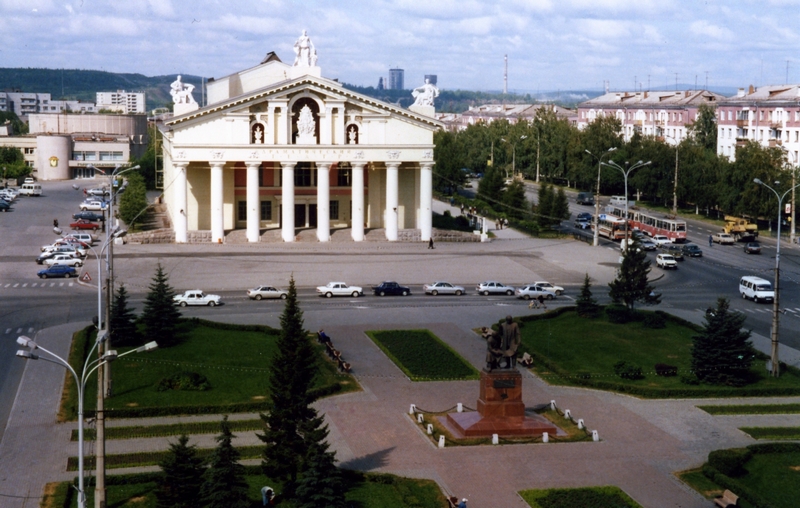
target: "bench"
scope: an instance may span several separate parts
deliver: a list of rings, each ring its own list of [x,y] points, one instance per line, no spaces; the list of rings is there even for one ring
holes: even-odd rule
[[[339,356],[337,360],[338,360],[338,366],[341,372],[349,373],[351,369],[351,365],[347,362],[340,356]]]
[[[729,490],[725,490],[722,496],[718,496],[714,498],[714,504],[722,508],[735,507],[739,506],[738,505],[738,499],[740,498]]]
[[[457,508],[458,506],[458,498],[454,496],[450,496],[446,499],[448,499],[448,506],[451,508]]]

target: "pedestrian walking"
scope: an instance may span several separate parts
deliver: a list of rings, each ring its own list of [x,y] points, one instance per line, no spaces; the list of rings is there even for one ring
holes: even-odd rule
[[[708,239],[709,245],[709,247],[712,247],[713,245],[713,239],[712,235],[709,235]]]
[[[83,188],[83,193],[85,197],[87,196],[87,192],[86,188]]]
[[[546,310],[547,309],[545,304],[544,302],[544,298],[540,293],[537,298],[539,305],[541,305],[542,308]]]
[[[529,309],[537,309],[539,308],[539,304],[537,299],[535,298],[531,300],[528,306]]]
[[[457,508],[467,508],[467,500],[466,498],[462,498],[461,502],[459,503]]]
[[[428,245],[428,249],[435,249],[434,245],[434,241],[432,236],[429,240]]]
[[[59,223],[57,219],[54,219],[53,223],[54,227],[54,228],[58,228],[59,227]]]

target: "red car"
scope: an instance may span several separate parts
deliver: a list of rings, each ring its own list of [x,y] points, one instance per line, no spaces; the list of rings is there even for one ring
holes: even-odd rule
[[[70,226],[73,230],[89,230],[97,231],[100,227],[98,223],[93,222],[84,219],[80,219],[75,222],[71,223]]]

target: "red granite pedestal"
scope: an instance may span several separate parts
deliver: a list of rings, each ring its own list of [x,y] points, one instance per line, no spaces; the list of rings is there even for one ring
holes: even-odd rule
[[[535,436],[547,432],[552,435],[557,434],[558,428],[545,418],[538,415],[526,415],[522,395],[522,376],[515,368],[490,371],[483,370],[481,373],[479,398],[477,404],[477,412],[459,413],[448,413],[447,424],[465,437],[488,436],[495,434],[500,436],[517,437]]]

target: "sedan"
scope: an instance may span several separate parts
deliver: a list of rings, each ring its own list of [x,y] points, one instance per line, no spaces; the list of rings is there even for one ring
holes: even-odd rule
[[[587,220],[583,220],[579,219],[574,222],[574,227],[578,228],[579,229],[589,229],[591,226],[591,222]]]
[[[477,285],[476,290],[479,294],[486,296],[490,294],[505,294],[510,296],[514,294],[515,288],[510,286],[505,285],[499,282],[493,281],[487,281],[481,283]]]
[[[465,289],[462,287],[453,285],[447,282],[443,282],[435,282],[432,284],[425,284],[423,287],[425,294],[430,294],[434,296],[441,294],[451,294],[459,296],[465,293]]]
[[[722,232],[718,233],[712,235],[712,241],[721,245],[732,245],[736,242],[732,235]]]
[[[576,220],[579,221],[586,221],[591,222],[592,220],[592,216],[590,213],[586,212],[582,212],[577,215]]]
[[[80,267],[83,265],[83,261],[79,258],[73,257],[67,254],[57,254],[44,260],[43,264],[50,266],[64,265],[74,267]]]
[[[516,289],[516,296],[525,300],[533,299],[537,299],[541,296],[543,299],[552,300],[556,298],[556,294],[545,288],[533,285],[527,285],[523,287]]]
[[[363,296],[363,290],[361,287],[351,286],[343,282],[330,282],[326,285],[315,288],[320,297],[321,295],[330,298],[333,296],[349,296],[356,297]]]
[[[757,242],[748,242],[744,247],[744,252],[748,254],[760,254],[761,252],[761,247],[759,243]]]
[[[0,200],[0,211],[5,212],[9,211],[11,209],[11,205],[7,202],[2,200]]]
[[[110,192],[108,188],[102,187],[100,188],[96,188],[88,189],[86,193],[92,196],[105,196],[110,194]]]
[[[667,236],[663,235],[655,235],[651,238],[653,242],[660,246],[672,243],[670,239]]]
[[[89,230],[96,231],[100,228],[100,224],[84,219],[80,219],[75,222],[71,223],[70,226],[73,230]]]
[[[551,292],[558,296],[560,296],[564,291],[564,287],[556,286],[548,282],[544,281],[538,281],[532,284],[529,284],[529,286],[535,286]]]
[[[105,221],[104,215],[95,213],[91,211],[84,211],[73,214],[73,219],[83,219],[96,222],[101,221]]]
[[[101,201],[92,200],[90,201],[86,201],[80,204],[80,209],[83,211],[101,211],[107,208],[107,204]]]
[[[385,296],[389,295],[400,296],[406,296],[411,294],[410,288],[393,281],[385,281],[380,284],[371,288],[376,296]]]
[[[45,279],[50,278],[59,278],[63,277],[68,278],[73,277],[77,277],[78,275],[75,268],[69,266],[61,265],[55,265],[39,271],[37,274],[39,278]]]
[[[682,250],[685,255],[691,257],[703,257],[703,252],[697,245],[693,244],[687,244],[682,246]]]
[[[640,240],[640,245],[643,250],[648,251],[653,251],[657,249],[657,245],[651,240],[647,238]]]
[[[285,300],[288,295],[288,291],[265,285],[247,290],[247,296],[251,299],[258,301],[265,299],[278,299]]]

